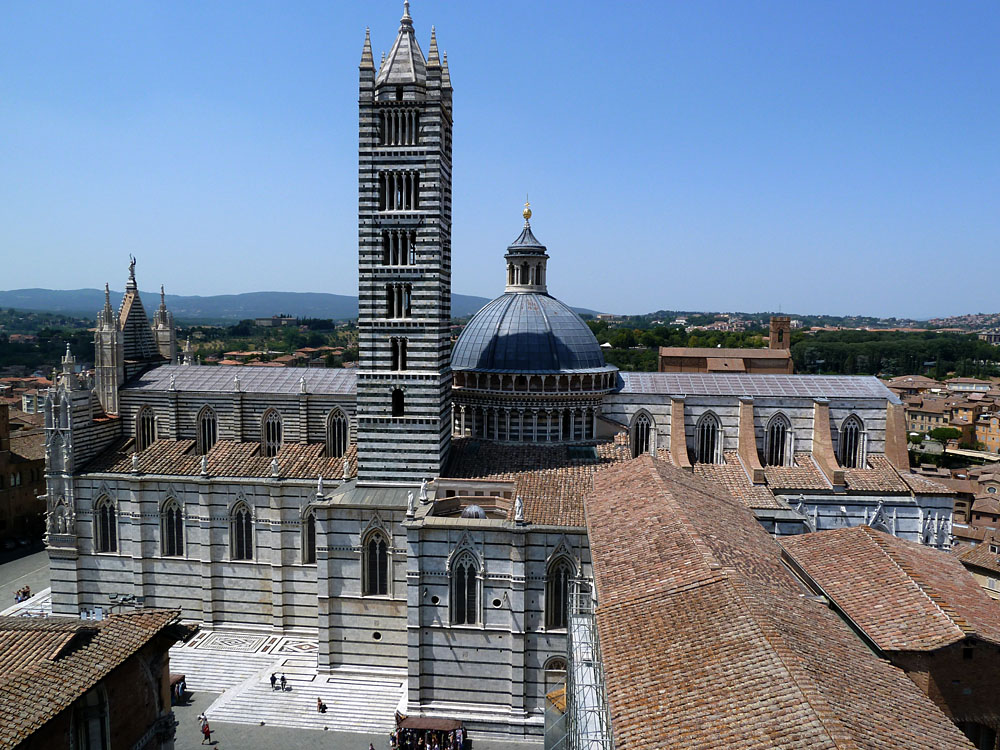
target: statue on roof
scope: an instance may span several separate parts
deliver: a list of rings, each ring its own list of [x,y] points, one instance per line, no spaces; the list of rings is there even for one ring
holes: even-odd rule
[[[515,497],[514,510],[514,519],[516,523],[524,523],[524,507],[523,498],[519,495]]]
[[[414,494],[412,490],[409,490],[407,494],[407,506],[406,517],[411,518],[415,516],[415,507]]]
[[[129,276],[130,280],[135,280],[135,272],[136,258],[130,254],[129,256],[130,260],[129,267]]]

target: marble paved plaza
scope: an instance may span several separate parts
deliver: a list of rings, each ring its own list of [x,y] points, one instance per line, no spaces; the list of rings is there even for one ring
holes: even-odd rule
[[[316,639],[286,636],[279,633],[242,632],[201,630],[188,643],[176,645],[170,652],[171,672],[185,674],[189,689],[195,692],[219,693],[218,697],[206,708],[206,715],[210,721],[331,731],[365,732],[386,735],[393,728],[395,711],[405,709],[405,670],[361,668],[339,668],[328,674],[318,674],[316,666]],[[272,690],[270,679],[272,672],[286,677],[286,690]],[[316,711],[317,697],[327,705],[327,712],[322,714]]]

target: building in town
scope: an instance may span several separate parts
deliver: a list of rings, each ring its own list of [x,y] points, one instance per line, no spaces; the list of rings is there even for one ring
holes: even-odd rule
[[[857,628],[876,654],[903,670],[973,741],[977,747],[995,748],[1000,730],[1000,604],[992,599],[954,556],[865,527],[853,527],[782,539],[789,563],[813,593],[828,598],[831,607]]]
[[[771,374],[793,374],[793,364],[790,348],[791,320],[786,316],[772,316],[770,321],[768,349],[740,349],[673,347],[660,347],[658,372],[695,372],[722,373],[729,372]]]
[[[8,404],[0,404],[0,540],[25,539],[38,539],[43,532],[46,507],[44,498],[45,490],[45,437],[40,429],[24,428],[13,431]]]
[[[0,668],[5,676],[0,688],[0,748],[91,748],[126,747],[138,750],[173,750],[176,723],[170,705],[169,647],[192,633],[191,627],[179,624],[177,611],[144,610],[140,612],[116,614],[98,621],[58,617],[44,618],[0,617]]]
[[[124,301],[116,312],[107,298],[95,335],[96,379],[92,389],[76,376],[70,354],[45,402],[48,537],[54,613],[70,616],[126,593],[215,628],[291,629],[316,634],[319,669],[368,664],[406,670],[408,714],[464,718],[469,728],[537,738],[543,733],[545,693],[566,676],[570,592],[588,592],[593,578],[592,521],[583,502],[603,473],[650,462],[733,495],[765,537],[865,524],[931,547],[949,546],[952,490],[909,472],[902,402],[876,379],[731,372],[624,373],[609,365],[589,328],[572,310],[548,294],[550,252],[535,235],[528,206],[520,232],[497,264],[505,291],[473,317],[452,348],[450,319],[452,86],[448,62],[432,29],[425,56],[406,5],[392,49],[377,68],[367,32],[359,69],[359,363],[356,368],[318,369],[179,363],[164,298],[152,325],[145,314],[131,263]],[[787,363],[787,318],[774,334]]]

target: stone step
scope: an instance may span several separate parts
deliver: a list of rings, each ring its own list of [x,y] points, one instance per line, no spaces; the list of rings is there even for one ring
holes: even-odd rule
[[[174,647],[170,651],[170,672],[177,674],[185,674],[188,689],[195,692],[199,691],[221,693],[239,684],[276,664],[278,660],[272,655],[236,654],[226,659],[220,659],[218,654],[194,649]]]
[[[288,691],[273,691],[269,685],[269,673],[248,680],[219,698],[206,712],[209,719],[224,722],[259,725],[263,721],[265,725],[362,732],[390,732],[394,725],[394,713],[402,697],[404,686],[402,681],[347,679],[320,677],[310,682],[288,679]],[[328,708],[324,715],[316,711],[316,697],[321,697]]]

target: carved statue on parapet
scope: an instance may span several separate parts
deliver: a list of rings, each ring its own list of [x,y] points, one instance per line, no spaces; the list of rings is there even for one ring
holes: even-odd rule
[[[407,507],[406,516],[409,518],[413,518],[415,515],[415,509],[414,494],[411,489],[407,494]]]
[[[200,472],[202,476],[208,476],[208,462],[207,455],[203,454],[201,457],[200,466]]]
[[[516,523],[524,523],[524,505],[522,497],[519,495],[515,497],[514,508],[514,519]]]
[[[276,478],[280,476],[280,468],[278,460],[276,456],[271,461],[270,469],[272,477]]]
[[[137,452],[133,452],[131,456],[131,460],[132,470],[133,473],[139,473],[139,456]]]
[[[429,501],[427,488],[427,484],[428,484],[426,479],[422,479],[419,492],[419,501],[423,504]]]
[[[317,481],[317,487],[316,491],[317,497],[323,497],[325,493],[324,490],[324,484],[322,475],[320,474]]]
[[[350,478],[350,463],[349,459],[346,454],[343,458],[343,480],[347,482]]]

